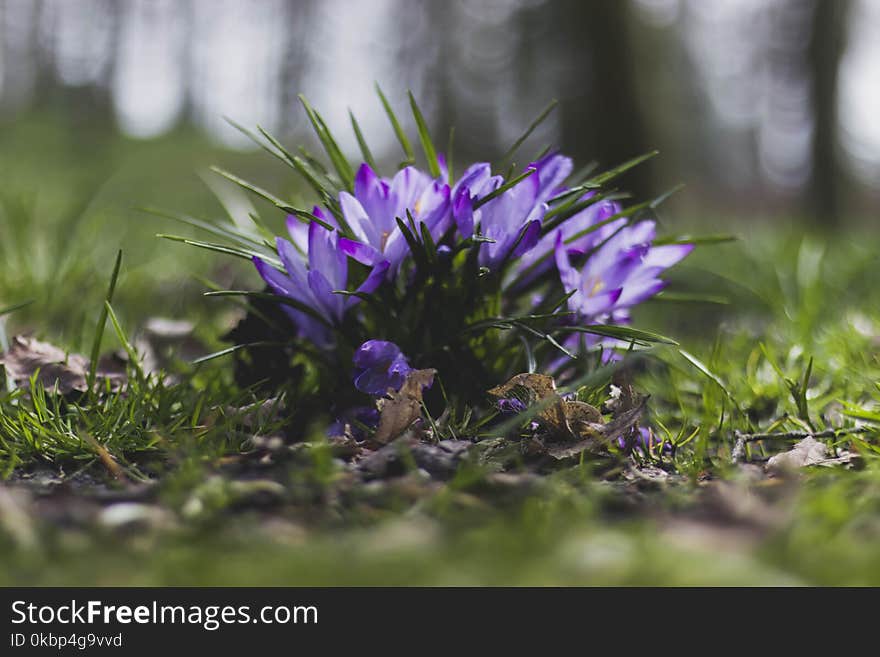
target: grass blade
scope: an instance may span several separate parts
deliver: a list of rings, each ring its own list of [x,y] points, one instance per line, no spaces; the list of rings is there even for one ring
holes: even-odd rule
[[[397,138],[404,152],[406,159],[404,166],[415,162],[414,153],[410,142],[402,128],[398,119],[391,106],[378,83],[376,83],[375,88]]]
[[[731,234],[715,234],[717,235],[695,236],[689,235],[671,236],[654,240],[654,245],[658,246],[665,245],[680,245],[684,244],[703,245],[717,244],[730,242],[739,241],[741,237]]]
[[[29,300],[24,302],[12,305],[2,309],[0,309],[0,317],[14,312],[30,305],[35,301]]]
[[[288,203],[280,199],[269,192],[251,183],[240,178],[234,174],[216,166],[209,167],[214,172],[224,177],[243,188],[255,194],[284,211],[288,213],[295,213],[296,209]]]
[[[239,344],[224,349],[195,359],[191,361],[191,365],[198,365],[233,353],[243,348],[260,347],[268,347],[283,346],[279,343],[262,341],[253,343]]]
[[[536,173],[537,169],[533,168],[530,168],[518,176],[510,180],[488,194],[477,200],[473,204],[473,209],[475,210],[501,195],[532,175]]]
[[[375,161],[358,123],[352,111],[349,108],[349,115],[352,127],[359,145],[364,161],[375,171],[377,168]]]
[[[310,105],[304,95],[300,94],[299,98],[309,118],[316,133],[341,180],[349,191],[353,191],[354,173],[349,162],[342,152],[322,118]]]
[[[555,109],[558,104],[557,100],[553,99],[532,122],[525,131],[511,146],[503,155],[500,160],[501,164],[505,163],[510,160],[522,145]]]
[[[424,151],[431,176],[436,179],[440,177],[441,173],[438,159],[435,147],[431,138],[427,124],[421,111],[411,91],[408,94],[412,112],[416,123],[422,147]]]
[[[126,336],[109,301],[105,301],[104,306],[118,339],[127,353],[130,362],[135,369],[138,379],[144,381],[145,377],[137,352]]]
[[[643,346],[648,346],[652,344],[664,344],[677,346],[679,342],[655,332],[624,326],[608,324],[593,324],[595,325],[562,327],[558,330],[565,331],[571,331],[587,333],[620,340],[634,343]]]
[[[206,297],[243,297],[250,298],[277,303],[291,307],[310,316],[329,328],[333,328],[327,319],[310,306],[290,297],[264,292],[237,290],[220,290],[202,293]]]
[[[122,258],[122,251],[118,250],[107,293],[104,300],[105,302],[100,314],[91,350],[89,370],[87,380],[87,387],[89,391],[93,390],[96,377],[97,367],[100,352],[101,344],[108,314],[107,308],[112,301],[121,266]]]
[[[188,238],[182,236],[159,233],[157,237],[220,253],[227,255],[231,255],[248,260],[250,260],[255,256],[259,257],[267,262],[276,266],[281,266],[280,260],[272,254],[236,246],[202,241]]]
[[[659,154],[659,151],[654,150],[629,160],[621,164],[614,168],[597,175],[591,178],[580,185],[567,190],[548,200],[549,205],[564,199],[568,198],[573,194],[580,194],[591,190],[600,188],[633,168]],[[657,198],[662,200],[662,196]]]
[[[735,400],[725,384],[718,375],[713,372],[700,360],[695,356],[684,350],[679,348],[677,351],[683,357],[693,366],[705,376],[718,385],[728,398],[733,401]]]

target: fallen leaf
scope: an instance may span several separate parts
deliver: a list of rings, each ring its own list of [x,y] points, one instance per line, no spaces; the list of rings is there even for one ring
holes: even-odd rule
[[[547,450],[548,454],[559,460],[574,457],[585,451],[609,444],[617,438],[626,434],[638,425],[638,421],[643,413],[648,397],[643,395],[635,407],[622,412],[608,423],[602,424],[597,422],[583,424],[581,430],[581,435],[587,436],[576,443],[556,446]]]
[[[781,473],[811,466],[822,466],[849,465],[853,460],[853,455],[847,452],[837,456],[829,457],[828,450],[825,444],[810,436],[800,441],[790,450],[771,457],[766,464],[766,471],[773,473]]]
[[[398,392],[389,392],[389,398],[381,400],[380,416],[377,430],[373,439],[380,444],[386,444],[404,432],[421,416],[421,409],[423,389],[432,385],[436,369],[425,369],[411,371]]]
[[[572,400],[566,400],[558,394],[554,379],[547,375],[531,373],[517,374],[505,383],[489,390],[488,394],[497,402],[507,399],[516,399],[527,407],[540,403],[543,407],[537,414],[536,419],[547,430],[558,437],[567,438],[580,438],[592,431],[591,425],[601,421],[601,415],[598,409],[586,403]]]
[[[827,459],[827,449],[825,445],[812,437],[807,437],[800,441],[790,450],[776,455],[770,458],[766,465],[767,470],[778,472],[792,470],[817,464]]]
[[[10,349],[0,356],[0,361],[17,387],[27,386],[32,376],[38,372],[37,380],[48,390],[53,390],[62,395],[67,395],[74,392],[82,393],[87,391],[87,380],[89,368],[89,360],[80,354],[68,354],[57,346],[28,337],[19,335],[12,338]],[[106,359],[102,359],[97,370],[97,378],[111,381],[111,387],[115,390],[122,386],[125,380],[125,373],[116,366],[111,366]]]

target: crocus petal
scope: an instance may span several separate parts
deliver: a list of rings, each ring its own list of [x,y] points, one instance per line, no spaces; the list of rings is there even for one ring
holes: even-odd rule
[[[295,247],[288,241],[280,237],[276,237],[276,249],[288,275],[292,280],[293,287],[298,291],[298,295],[306,295],[308,288],[306,278],[306,267],[303,259],[303,255],[296,251]]]
[[[383,395],[390,389],[396,390],[400,388],[412,370],[406,358],[397,345],[391,342],[379,340],[370,340],[361,345],[355,353],[353,359],[356,370],[354,374],[354,383],[356,388],[362,391],[375,396]]]
[[[354,187],[355,197],[359,202],[367,215],[375,221],[376,217],[389,212],[389,186],[379,178],[368,164],[364,163],[359,168],[355,178]],[[376,226],[380,229],[384,227]]]
[[[373,367],[382,362],[390,362],[402,355],[400,348],[393,342],[378,340],[370,340],[363,343],[356,351],[353,358],[353,362],[356,367],[363,368],[368,368]]]
[[[389,384],[389,377],[387,372],[379,368],[369,368],[364,371],[355,377],[354,382],[355,387],[362,392],[375,396],[379,396],[383,395],[393,386]]]
[[[313,307],[314,301],[308,288],[297,288],[293,280],[259,258],[255,256],[253,261],[258,272],[276,294],[292,298]],[[282,304],[282,309],[297,327],[301,336],[322,347],[328,347],[332,342],[332,338],[326,326],[310,315],[286,304]]]
[[[530,250],[536,245],[540,237],[541,225],[540,221],[535,220],[526,225],[522,232],[522,237],[512,253],[512,257],[518,257]]]
[[[618,304],[623,307],[628,307],[636,305],[655,295],[664,289],[668,283],[659,279],[652,278],[643,280],[627,281],[623,288],[623,292],[618,301]]]
[[[582,295],[580,298],[579,310],[582,314],[591,319],[607,313],[611,310],[621,297],[623,292],[622,288],[617,288],[590,295]]]
[[[322,273],[317,270],[310,270],[308,274],[308,283],[316,301],[326,316],[340,322],[344,311],[344,299],[342,295],[334,294],[334,288]]]
[[[580,275],[571,265],[567,251],[563,245],[563,236],[562,231],[557,231],[555,249],[554,254],[556,263],[564,290],[568,293],[579,288]],[[571,298],[569,304],[571,307]]]
[[[471,237],[474,233],[474,218],[473,203],[468,188],[462,188],[457,193],[453,203],[453,216],[459,232],[463,238]]]
[[[383,260],[381,253],[371,245],[341,237],[338,241],[338,247],[343,253],[364,265],[371,266],[375,265]]]
[[[373,223],[362,205],[360,201],[347,192],[344,191],[339,193],[339,202],[342,213],[346,221],[358,238],[365,242],[376,245],[380,243],[380,234],[377,228]]]
[[[293,297],[296,293],[292,280],[286,275],[267,263],[257,256],[253,256],[252,260],[259,274],[263,279],[276,294]]]
[[[462,189],[469,189],[472,196],[478,197],[486,193],[484,188],[492,176],[491,173],[491,165],[488,163],[475,163],[466,169],[454,186],[452,190],[453,198]]]
[[[320,271],[334,289],[344,289],[347,282],[347,260],[344,254],[337,247],[337,237],[338,233],[329,231],[313,221],[309,228],[309,265],[310,271]]]
[[[694,244],[682,244],[680,245],[664,245],[651,247],[643,261],[644,266],[652,268],[657,267],[663,269],[671,267],[679,262],[693,250]]]
[[[382,284],[386,277],[386,275],[391,263],[387,260],[383,260],[376,264],[361,285],[355,290],[359,293],[370,294],[373,292]],[[350,297],[352,304],[358,301],[357,297]]]
[[[573,169],[573,162],[570,158],[557,154],[550,154],[530,165],[538,170],[540,189],[538,201],[544,202],[562,191],[563,182],[570,176]]]
[[[288,214],[285,222],[287,230],[292,242],[299,251],[303,254],[308,253],[308,222],[302,220],[294,214]]]

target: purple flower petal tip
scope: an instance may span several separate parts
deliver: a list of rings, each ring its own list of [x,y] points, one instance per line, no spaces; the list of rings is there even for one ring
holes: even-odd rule
[[[355,367],[354,384],[357,389],[365,393],[375,396],[382,396],[390,389],[397,390],[401,387],[412,369],[403,353],[397,345],[391,342],[378,340],[369,340],[361,345],[355,353],[353,360]]]

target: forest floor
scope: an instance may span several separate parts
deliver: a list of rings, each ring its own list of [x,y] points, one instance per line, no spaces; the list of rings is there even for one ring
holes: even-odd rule
[[[69,357],[63,394],[29,393],[27,384],[0,386],[0,585],[483,585],[609,585],[880,584],[880,311],[875,238],[851,232],[826,240],[804,236],[794,229],[744,227],[737,243],[702,247],[671,274],[673,293],[638,310],[634,326],[674,337],[686,353],[661,345],[644,354],[630,373],[635,391],[650,396],[644,423],[677,448],[645,451],[637,458],[579,456],[551,463],[530,461],[521,445],[490,439],[413,446],[400,442],[371,463],[352,463],[344,447],[327,440],[320,420],[293,443],[276,404],[234,386],[230,360],[216,359],[194,367],[191,360],[225,346],[220,340],[242,311],[226,301],[202,297],[205,279],[254,288],[258,280],[248,269],[153,237],[167,225],[132,208],[147,205],[194,212],[213,212],[192,169],[213,153],[183,136],[135,148],[112,140],[89,149],[101,166],[79,167],[76,144],[38,149],[28,158],[21,155],[37,136],[26,131],[0,139],[0,169],[11,172],[0,195],[0,310],[33,299],[31,304],[4,315],[4,339],[23,350],[48,349],[35,341],[89,357],[117,250],[125,253],[101,352],[135,346],[142,360],[118,358],[101,394],[88,392],[88,373]],[[260,166],[251,155],[217,155],[243,172]],[[67,133],[49,134],[38,139],[61,142]],[[167,376],[148,376],[158,366]]]

